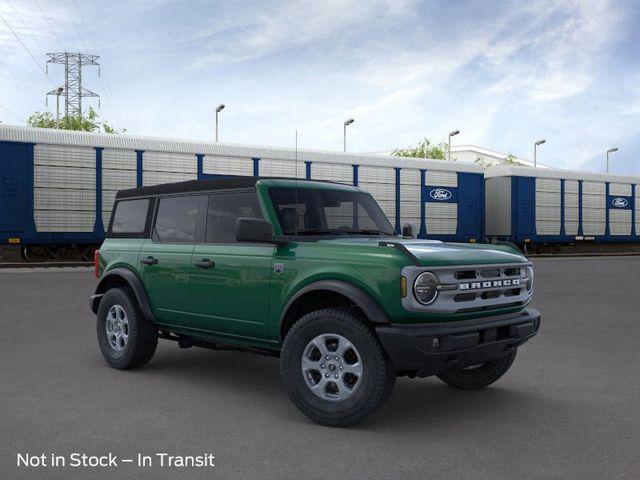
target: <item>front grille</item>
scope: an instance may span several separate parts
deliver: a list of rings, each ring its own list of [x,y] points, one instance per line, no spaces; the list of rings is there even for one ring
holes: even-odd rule
[[[437,275],[440,282],[441,288],[435,301],[427,306],[420,305],[410,294],[403,299],[403,304],[408,310],[450,313],[466,313],[521,306],[529,302],[531,294],[527,286],[527,268],[530,264],[508,265],[490,265],[447,267],[404,267],[403,274],[411,286],[419,274],[425,271],[430,271]]]

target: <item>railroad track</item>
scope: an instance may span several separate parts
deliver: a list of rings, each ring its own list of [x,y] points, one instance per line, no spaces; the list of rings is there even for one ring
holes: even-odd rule
[[[631,256],[640,256],[640,252],[605,252],[591,253],[583,252],[581,253],[565,253],[553,254],[549,253],[539,254],[528,254],[527,258],[567,258],[590,257],[608,257]]]

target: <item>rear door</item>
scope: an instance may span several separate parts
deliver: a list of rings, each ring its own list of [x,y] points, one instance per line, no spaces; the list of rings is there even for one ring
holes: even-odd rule
[[[157,198],[156,211],[151,238],[145,241],[138,258],[142,276],[156,320],[160,323],[175,325],[190,325],[189,316],[189,280],[191,261],[196,235],[198,213],[201,201],[206,201],[206,195],[177,195]]]
[[[263,218],[255,190],[235,191],[217,192],[210,195],[206,214],[204,243],[196,244],[191,259],[191,312],[194,325],[201,329],[236,336],[258,338],[265,338],[269,307],[269,291],[273,256],[276,246],[269,244],[253,244],[235,241],[235,224],[238,217]]]
[[[19,233],[24,231],[27,214],[27,182],[29,146],[25,144],[7,143],[0,142],[0,232],[14,232]]]

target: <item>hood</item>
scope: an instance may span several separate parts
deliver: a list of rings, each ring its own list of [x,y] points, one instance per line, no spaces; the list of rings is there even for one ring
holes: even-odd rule
[[[527,263],[527,258],[513,247],[501,245],[479,244],[447,243],[423,241],[405,240],[400,242],[416,257],[422,266],[472,265],[483,264]]]
[[[423,240],[405,239],[397,237],[367,237],[361,238],[355,237],[343,238],[326,241],[333,243],[342,243],[350,245],[376,246],[381,242],[390,242],[401,245],[407,249],[409,253],[415,257],[421,266],[442,266],[515,263],[527,263],[527,258],[514,247],[506,245],[454,243],[449,243],[432,240]],[[378,248],[392,248],[391,246]]]

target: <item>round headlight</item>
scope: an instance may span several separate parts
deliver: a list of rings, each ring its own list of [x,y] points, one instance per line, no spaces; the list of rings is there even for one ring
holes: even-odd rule
[[[435,300],[438,292],[437,288],[439,284],[439,281],[436,275],[431,272],[424,272],[417,277],[414,284],[414,294],[419,303],[425,305],[429,305]]]
[[[529,293],[533,291],[534,281],[534,277],[533,268],[529,265],[526,269],[527,286],[526,289]]]

